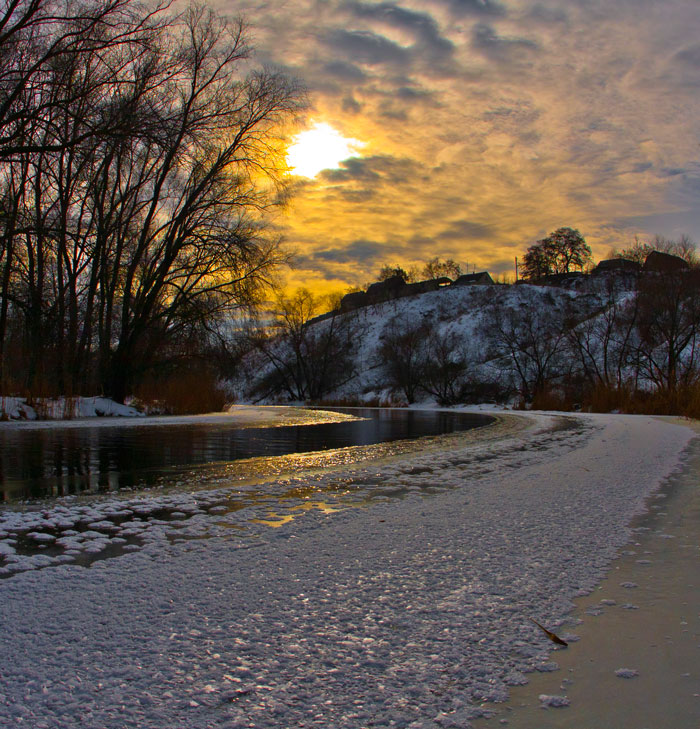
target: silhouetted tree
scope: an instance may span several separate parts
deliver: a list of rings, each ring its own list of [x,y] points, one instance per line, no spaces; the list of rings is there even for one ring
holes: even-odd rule
[[[417,279],[417,272],[415,267],[409,267],[407,270],[398,265],[384,265],[380,270],[378,274],[378,281],[383,281],[396,276],[400,277],[405,283],[415,282]]]
[[[658,235],[647,241],[643,241],[636,237],[632,245],[620,250],[614,248],[610,252],[610,256],[634,261],[643,264],[650,253],[654,251],[658,251],[680,257],[694,267],[699,263],[696,244],[689,236],[683,235],[676,241]]]
[[[640,340],[640,361],[643,373],[657,388],[671,392],[682,386],[687,386],[697,383],[700,377],[700,270],[658,273],[639,278],[637,293],[639,313],[637,326]]]
[[[530,401],[564,376],[570,368],[570,360],[566,344],[567,335],[573,323],[570,310],[555,306],[550,295],[537,306],[523,305],[516,308],[494,304],[486,316],[482,330],[491,342],[493,356],[504,371],[515,372],[521,394],[526,401]]]
[[[38,8],[36,31],[17,32],[4,44],[0,22],[0,50],[13,70],[0,87],[0,147],[1,182],[0,259],[4,263],[0,315],[0,341],[10,329],[22,332],[23,359],[14,369],[25,373],[25,386],[32,387],[46,375],[64,392],[97,388],[122,401],[137,378],[173,356],[174,343],[191,339],[193,328],[205,331],[211,322],[255,301],[276,266],[285,259],[276,240],[265,235],[263,211],[279,201],[279,125],[301,107],[302,95],[295,83],[270,70],[249,71],[250,50],[243,21],[226,22],[205,6],[192,6],[173,17],[160,8],[149,14],[134,0],[87,0],[81,4],[20,0],[12,8]],[[75,8],[71,15],[46,18],[57,9]],[[11,316],[22,323],[9,328]]]
[[[430,333],[425,344],[421,387],[429,394],[435,397],[440,405],[453,405],[465,400],[469,386],[473,384],[470,371],[472,364],[462,338],[454,331],[433,329]]]
[[[454,279],[461,275],[461,266],[452,259],[448,259],[442,260],[438,257],[434,257],[424,265],[421,274],[424,279],[436,279],[444,277]]]
[[[591,250],[578,230],[566,227],[558,229],[529,248],[524,256],[522,264],[522,272],[524,277],[534,279],[551,274],[567,273],[573,270],[582,270],[593,262]]]
[[[639,297],[635,295],[630,296],[622,281],[615,277],[609,277],[604,282],[603,298],[601,308],[570,329],[568,336],[573,355],[579,362],[581,374],[591,387],[601,387],[619,391],[627,387],[636,389],[640,375],[638,323]]]

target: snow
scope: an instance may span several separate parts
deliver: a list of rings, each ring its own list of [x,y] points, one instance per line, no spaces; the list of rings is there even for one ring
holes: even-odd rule
[[[111,417],[139,417],[144,415],[132,407],[118,403],[110,399],[102,397],[78,397],[74,398],[41,398],[41,405],[42,417],[52,420],[60,420],[78,418]],[[38,417],[37,409],[38,405],[29,405],[25,398],[11,397],[0,397],[0,414],[4,419],[36,421]]]
[[[432,329],[441,335],[456,334],[473,366],[473,376],[480,381],[507,384],[514,375],[510,368],[486,355],[493,349],[485,325],[494,306],[502,313],[528,311],[561,311],[574,300],[581,312],[599,309],[603,300],[597,287],[602,283],[592,281],[585,291],[525,284],[504,286],[500,285],[447,287],[434,291],[360,308],[343,316],[354,323],[353,357],[358,369],[357,376],[325,395],[328,400],[369,402],[376,401],[388,404],[404,401],[403,395],[390,389],[377,357],[385,330],[394,318],[405,323],[430,322]],[[251,397],[250,382],[272,371],[272,365],[254,355],[249,366],[240,370],[240,377],[229,384],[243,399]],[[434,400],[419,390],[418,395],[427,404],[434,407]],[[330,325],[328,319],[312,325],[322,329]]]
[[[291,406],[267,406],[229,405],[225,411],[198,415],[174,416],[146,416],[132,408],[104,398],[78,398],[79,405],[70,419],[63,419],[58,415],[66,411],[57,405],[53,410],[56,414],[56,419],[38,420],[32,408],[27,415],[27,406],[19,398],[0,398],[0,413],[6,413],[9,420],[0,421],[0,429],[44,429],[90,427],[137,427],[146,425],[234,425],[239,428],[258,427],[275,427],[336,422],[353,418],[353,416],[330,411],[312,410]]]
[[[84,502],[66,500],[34,510],[6,510],[0,516],[0,556],[9,579],[0,580],[1,657],[0,726],[119,728],[320,727],[356,729],[360,727],[464,728],[535,670],[553,670],[552,644],[531,621],[531,617],[563,635],[573,596],[591,591],[617,552],[631,538],[630,520],[676,467],[693,432],[683,425],[641,416],[567,416],[532,413],[499,417],[500,424],[482,430],[443,437],[410,454],[324,471],[299,472],[294,478],[266,483],[267,500],[257,501],[232,488]],[[72,546],[67,558],[87,559],[91,550],[116,550],[116,558],[89,561],[89,570],[47,550],[34,556],[14,548],[30,533],[57,535]],[[311,497],[279,499],[295,485],[306,488]],[[274,513],[282,525],[272,529],[260,523]]]
[[[569,706],[570,702],[568,698],[564,696],[556,695],[549,695],[543,694],[538,697],[542,706],[545,707],[560,708]]]

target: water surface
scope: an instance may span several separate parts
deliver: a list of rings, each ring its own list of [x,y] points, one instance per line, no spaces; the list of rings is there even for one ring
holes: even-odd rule
[[[164,425],[96,426],[87,421],[84,426],[37,429],[0,428],[0,491],[5,502],[25,499],[111,491],[126,488],[147,488],[155,484],[166,485],[169,479],[175,481],[194,466],[213,463],[227,463],[263,457],[270,458],[295,453],[310,453],[438,435],[479,427],[491,423],[494,419],[487,415],[445,412],[378,409],[341,410],[356,415],[358,419],[334,423],[258,428],[241,428],[233,421],[218,423],[200,423]]]

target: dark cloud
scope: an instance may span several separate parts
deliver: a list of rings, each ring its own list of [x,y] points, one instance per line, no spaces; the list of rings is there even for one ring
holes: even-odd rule
[[[370,64],[381,64],[386,63],[403,64],[409,60],[409,54],[407,50],[383,36],[367,31],[352,31],[341,29],[336,29],[329,32],[323,40],[327,46],[337,52],[343,53],[354,60]]]
[[[474,26],[472,38],[472,45],[486,55],[497,60],[513,60],[524,52],[529,53],[538,48],[537,42],[524,38],[500,36],[493,27],[485,23],[479,23]]]
[[[442,36],[436,22],[431,15],[402,8],[390,2],[375,4],[363,3],[352,0],[344,5],[346,9],[358,18],[375,20],[409,32],[423,52],[427,52],[434,56],[450,56],[454,50],[454,46],[449,40]]]
[[[568,21],[569,17],[566,11],[562,8],[536,3],[531,9],[528,14],[528,17],[540,22],[551,23],[564,23]]]
[[[346,95],[342,101],[342,108],[345,112],[354,114],[359,113],[362,109],[362,105],[354,97],[350,95]]]
[[[661,171],[662,175],[668,177],[674,177],[679,175],[686,174],[690,170],[683,168],[663,168]]]
[[[441,240],[460,239],[482,239],[493,235],[493,230],[490,226],[464,219],[450,223],[449,227],[439,232],[436,237]]]
[[[340,163],[342,167],[338,169],[323,170],[322,175],[328,181],[338,182],[352,180],[371,181],[380,180],[380,174],[372,169],[372,166],[368,159],[358,158],[351,158]]]
[[[412,160],[379,155],[374,156],[351,158],[341,163],[341,169],[325,170],[321,173],[321,177],[327,181],[336,183],[353,181],[378,183],[383,182],[391,184],[402,182],[415,176],[418,172],[418,165]]]
[[[379,107],[377,112],[379,116],[385,119],[402,122],[408,121],[409,116],[406,110],[395,105],[389,102],[382,102]]]
[[[433,94],[428,90],[411,86],[401,86],[396,91],[396,96],[401,99],[412,101],[425,100],[430,98]]]
[[[347,245],[339,248],[335,248],[317,251],[314,255],[315,258],[325,261],[332,261],[338,263],[362,262],[363,264],[374,261],[383,260],[388,255],[395,255],[399,253],[401,249],[397,246],[380,243],[376,241],[360,239],[351,242]]]
[[[686,64],[700,68],[700,44],[695,44],[685,48],[675,54],[676,59]]]
[[[354,64],[341,61],[334,61],[326,64],[323,68],[324,73],[334,77],[343,81],[352,82],[360,82],[365,80],[367,76],[363,70]]]
[[[650,234],[662,234],[672,238],[678,237],[684,234],[690,235],[695,240],[700,240],[700,209],[692,208],[687,210],[626,217],[613,221],[613,225],[626,229],[633,227],[642,228]]]
[[[506,12],[504,6],[500,3],[493,0],[447,0],[447,4],[455,14],[462,15],[495,16],[502,16]]]

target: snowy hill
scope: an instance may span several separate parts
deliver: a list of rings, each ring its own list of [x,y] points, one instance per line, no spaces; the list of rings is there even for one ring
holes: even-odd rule
[[[244,369],[234,386],[240,399],[274,401],[309,401],[399,404],[416,401],[435,401],[445,404],[513,399],[560,378],[572,359],[567,334],[575,326],[594,318],[610,306],[609,278],[579,280],[575,289],[528,285],[499,285],[452,287],[364,307],[345,314],[339,314],[292,331],[283,328],[276,337],[258,341],[256,349],[247,356]],[[630,287],[621,279],[611,299],[617,303],[630,297]]]

